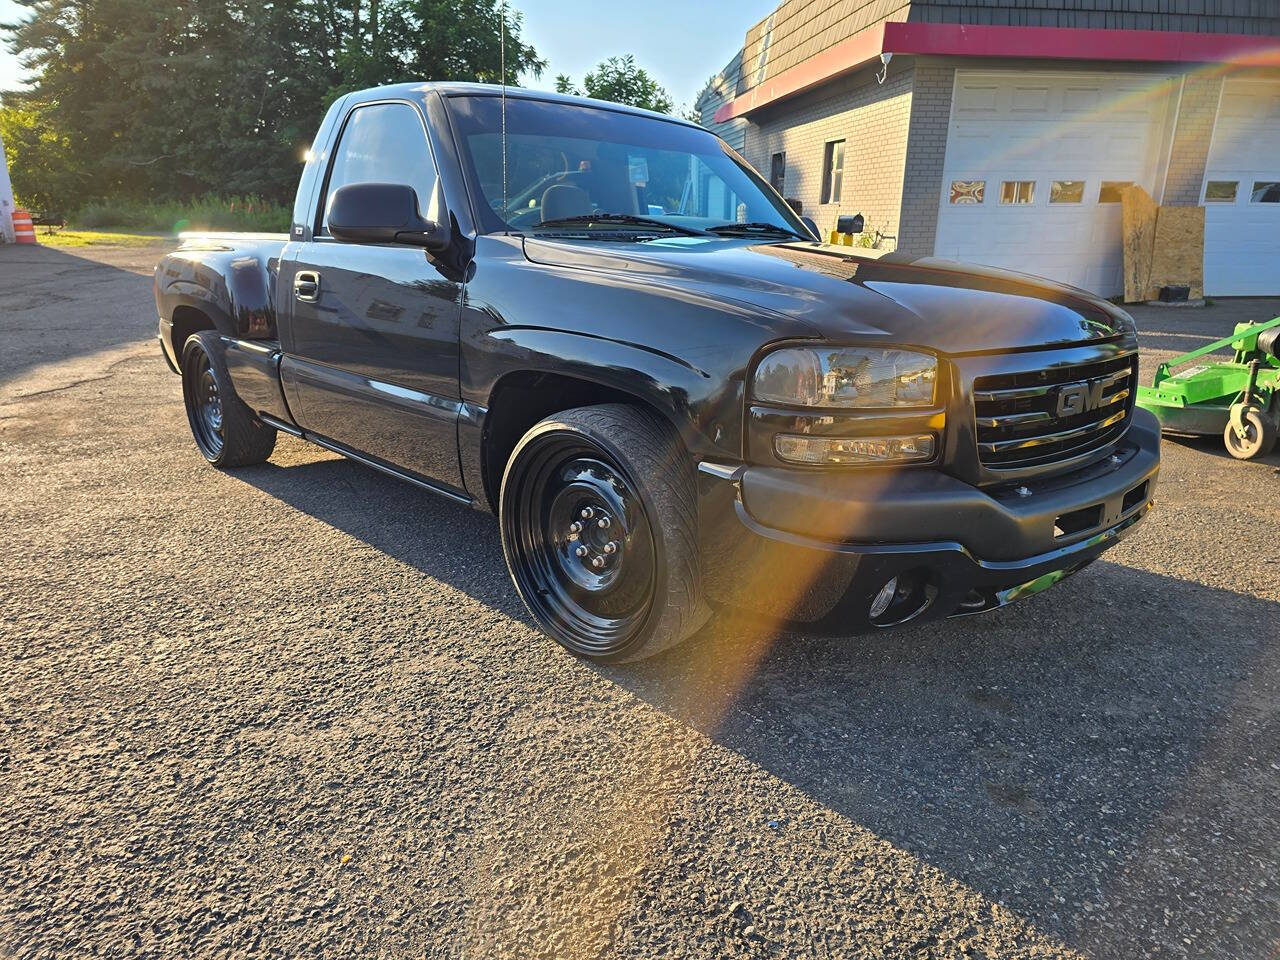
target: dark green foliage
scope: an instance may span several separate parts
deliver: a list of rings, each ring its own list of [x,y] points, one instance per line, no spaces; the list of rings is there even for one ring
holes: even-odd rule
[[[373,85],[411,80],[499,80],[501,4],[495,0],[65,0],[17,0],[28,12],[19,23],[9,24],[11,49],[35,75],[31,91],[5,94],[2,118],[6,147],[12,138],[21,143],[12,176],[17,194],[69,211],[99,199],[183,199],[208,194],[256,196],[283,203],[292,196],[303,154],[330,101],[343,93]],[[539,74],[545,65],[520,39],[521,15],[509,11],[506,23],[506,79],[514,84],[521,73]]]
[[[653,80],[644,69],[636,65],[633,54],[619,57],[611,57],[597,65],[596,69],[584,75],[583,82],[586,97],[615,102],[668,114],[672,112],[673,103],[667,91]],[[564,94],[583,95],[584,91],[577,88],[568,75],[561,74],[556,76],[556,91]]]

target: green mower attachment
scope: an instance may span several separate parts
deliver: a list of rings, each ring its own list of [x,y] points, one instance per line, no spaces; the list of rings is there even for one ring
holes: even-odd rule
[[[1189,435],[1223,435],[1227,450],[1237,459],[1252,459],[1266,455],[1275,447],[1280,416],[1280,316],[1260,325],[1238,324],[1232,335],[1159,365],[1151,387],[1138,386],[1136,404],[1156,415],[1165,433]],[[1190,367],[1175,374],[1174,370],[1230,345],[1236,351],[1233,361],[1213,360]]]

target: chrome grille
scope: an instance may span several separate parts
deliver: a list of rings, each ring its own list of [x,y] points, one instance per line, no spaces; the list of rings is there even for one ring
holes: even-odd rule
[[[1136,354],[1081,365],[978,378],[973,385],[979,459],[983,465],[995,469],[1016,469],[1051,464],[1085,455],[1114,441],[1125,431],[1132,411],[1136,378]]]

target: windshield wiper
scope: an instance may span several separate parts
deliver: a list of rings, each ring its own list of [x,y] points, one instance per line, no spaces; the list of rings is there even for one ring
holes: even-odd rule
[[[650,218],[625,214],[602,213],[558,218],[542,221],[532,227],[535,229],[546,227],[587,226],[598,224],[606,226],[631,226],[655,228],[687,236],[706,236],[703,231]]]
[[[749,236],[763,234],[783,235],[805,240],[811,240],[811,237],[799,233],[789,228],[768,222],[750,222],[748,223],[727,223],[707,228],[708,232],[719,235],[742,235]]]

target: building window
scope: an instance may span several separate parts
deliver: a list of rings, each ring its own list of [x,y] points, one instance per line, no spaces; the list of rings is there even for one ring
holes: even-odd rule
[[[1132,181],[1102,181],[1098,199],[1098,204],[1110,204],[1121,203],[1124,190],[1133,185]]]
[[[1034,200],[1035,181],[1002,181],[1000,204],[1031,204]]]
[[[1078,204],[1083,202],[1085,182],[1074,180],[1057,180],[1052,182],[1049,200],[1050,204]]]
[[[985,180],[952,180],[950,187],[950,204],[968,205],[983,204],[985,196]]]
[[[1280,181],[1256,181],[1253,185],[1251,203],[1280,203]]]
[[[826,143],[824,162],[821,198],[821,203],[839,202],[841,196],[845,140],[838,140]]]
[[[771,159],[769,183],[780,194],[784,193],[785,173],[785,152],[779,152],[772,155]]]
[[[1234,203],[1236,199],[1238,183],[1234,181],[1208,181],[1205,190],[1205,203]]]

